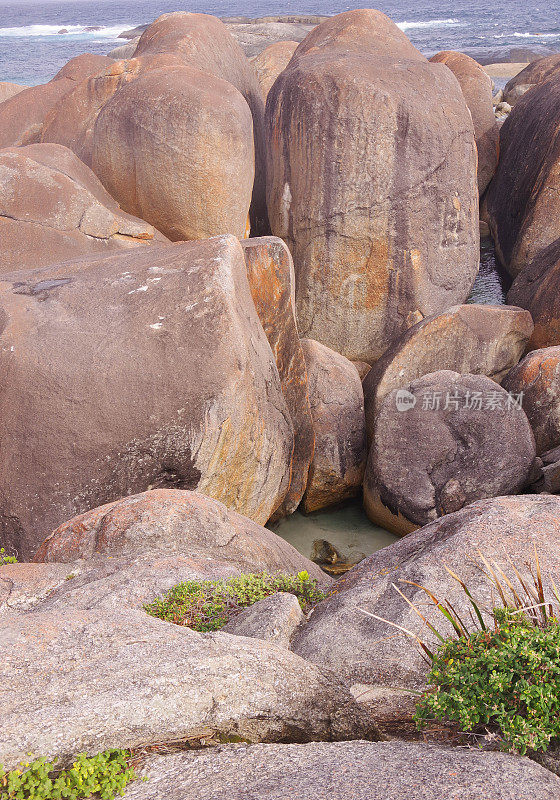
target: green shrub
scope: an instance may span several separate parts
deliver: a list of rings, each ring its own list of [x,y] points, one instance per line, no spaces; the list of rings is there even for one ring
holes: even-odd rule
[[[17,558],[13,556],[6,555],[5,547],[0,548],[0,567],[6,564],[17,563]]]
[[[271,575],[265,572],[256,574],[245,574],[225,580],[188,581],[176,585],[163,598],[159,598],[143,607],[151,615],[170,622],[192,628],[200,632],[218,631],[243,608],[277,592],[286,592],[294,594],[298,599],[303,610],[322,599],[324,595],[317,587],[317,581],[311,579],[308,573],[304,571],[295,576],[285,575]]]
[[[136,778],[134,771],[128,766],[130,751],[120,750],[110,750],[89,758],[84,754],[78,754],[71,768],[56,772],[54,762],[47,762],[45,758],[40,758],[30,763],[20,765],[19,769],[5,772],[0,764],[0,800],[53,800],[86,798],[96,794],[103,800],[112,800],[116,794],[122,795],[127,784]]]
[[[415,719],[421,729],[432,718],[457,722],[464,731],[471,731],[480,725],[498,725],[505,746],[523,753],[528,749],[546,750],[552,738],[560,736],[560,626],[554,617],[543,627],[538,627],[524,615],[511,609],[497,608],[494,612],[496,623],[494,630],[479,630],[470,635],[446,640],[434,656],[428,679],[431,688],[424,694],[418,704]]]
[[[524,576],[510,559],[511,576],[489,561],[478,550],[479,562],[474,564],[487,580],[501,607],[486,609],[475,598],[464,582],[446,566],[442,566],[463,591],[469,615],[462,611],[460,615],[449,600],[438,598],[430,589],[411,581],[401,581],[424,592],[433,606],[451,626],[454,635],[443,634],[397,586],[393,587],[440,643],[435,652],[414,632],[362,609],[358,610],[405,633],[420,646],[429,665],[428,687],[418,702],[415,717],[418,727],[423,729],[431,720],[458,723],[464,732],[476,732],[477,726],[488,725],[498,730],[503,747],[523,753],[529,750],[546,750],[551,740],[560,736],[560,594],[553,580],[549,580],[552,597],[546,597],[538,556],[535,548],[534,563],[528,565],[530,576]]]

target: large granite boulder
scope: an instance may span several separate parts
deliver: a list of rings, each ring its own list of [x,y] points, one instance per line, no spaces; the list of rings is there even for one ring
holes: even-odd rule
[[[507,375],[502,384],[508,392],[518,395],[522,394],[523,408],[529,420],[535,437],[538,455],[560,446],[560,345],[532,351]]]
[[[391,390],[402,388],[412,381],[437,370],[448,369],[456,372],[485,375],[500,383],[503,378],[518,362],[526,350],[533,328],[531,316],[528,312],[516,307],[469,304],[453,307],[442,313],[426,318],[411,328],[384,353],[367,374],[363,382],[367,431],[369,439],[373,437],[376,418],[383,400]]]
[[[43,270],[6,274],[0,283],[0,305],[3,317],[0,359],[6,377],[0,396],[2,466],[0,470],[0,542],[27,558],[46,536],[66,519],[101,504],[151,488],[197,489],[263,524],[283,500],[288,489],[293,430],[273,357],[252,301],[241,244],[232,235],[200,242],[139,249],[101,260],[72,261]]]
[[[225,567],[230,575],[245,572],[279,571],[293,573],[305,570],[322,584],[329,581],[317,565],[302,556],[288,543],[268,529],[228,508],[221,503],[198,492],[175,489],[154,489],[147,492],[123,498],[87,512],[65,522],[45,539],[36,554],[34,561],[61,564],[82,561],[82,570],[92,568],[107,560],[117,563],[119,569],[134,566],[136,572],[167,556],[171,559],[187,558],[190,562],[188,569],[190,576],[221,577]],[[151,586],[147,588],[138,581],[138,594],[132,598],[123,590],[118,597],[125,605],[146,603],[154,594]]]
[[[9,82],[0,81],[0,104],[6,100],[22,91],[27,88],[26,86],[13,83]]]
[[[397,533],[406,533],[411,527],[425,525],[443,515],[457,510],[478,499],[519,492],[526,484],[533,471],[536,454],[534,438],[527,417],[516,399],[489,378],[478,375],[461,375],[446,369],[427,375],[387,394],[379,409],[364,479],[364,504],[371,521]],[[401,516],[408,525],[403,528]]]
[[[507,302],[525,308],[531,313],[534,324],[534,331],[529,342],[529,349],[545,348],[551,346],[560,345],[560,237],[534,258],[522,271],[514,281],[507,295]]]
[[[479,195],[483,194],[495,172],[498,160],[499,128],[494,114],[493,103],[493,82],[481,65],[468,55],[454,51],[441,51],[429,59],[433,63],[443,63],[453,72],[458,81],[473,120],[478,156],[478,179]]]
[[[560,67],[560,53],[546,57],[537,59],[528,64],[524,69],[520,71],[508,81],[503,91],[503,100],[513,107],[517,102],[521,96],[534,86],[556,76]]]
[[[361,381],[355,366],[346,358],[318,342],[303,338],[302,343],[307,369],[311,411],[315,433],[315,450],[303,503],[303,510],[309,513],[325,508],[357,495],[361,491],[367,453],[363,393]]]
[[[335,800],[459,800],[556,800],[560,791],[560,778],[528,759],[509,754],[485,752],[398,741],[376,743],[358,741],[330,743],[315,742],[301,745],[232,745],[200,752],[150,756],[138,773],[148,779],[130,784],[125,795],[127,800],[184,800],[193,796],[200,800],[214,800],[219,797],[267,800],[324,800],[329,797]]]
[[[295,316],[295,282],[293,264],[289,250],[282,240],[275,237],[260,237],[242,241],[250,288],[256,309],[275,358],[282,389],[294,428],[294,446],[290,469],[290,486],[282,504],[277,510],[276,517],[292,513],[298,507],[307,485],[309,469],[313,457],[315,437],[308,390],[306,362],[299,336]]]
[[[120,88],[149,70],[169,68],[181,65],[181,58],[172,54],[162,54],[115,62],[111,61],[106,68],[78,83],[73,90],[64,95],[52,108],[46,116],[42,126],[41,141],[57,143],[67,146],[88,166],[92,166],[93,135],[95,122],[101,110]]]
[[[536,546],[548,594],[548,577],[557,566],[560,543],[560,498],[548,494],[482,500],[436,521],[370,556],[339,579],[330,595],[316,607],[307,624],[296,636],[292,647],[299,655],[335,672],[353,685],[355,694],[370,698],[380,716],[387,713],[386,719],[410,718],[415,706],[408,692],[424,689],[428,668],[420,649],[409,637],[383,622],[367,616],[360,609],[367,611],[418,634],[431,648],[438,641],[394,588],[394,583],[411,601],[422,604],[422,613],[444,634],[451,633],[451,627],[419,588],[402,582],[408,580],[425,586],[438,597],[447,599],[465,620],[470,620],[470,604],[463,590],[449,575],[444,566],[454,571],[466,584],[476,601],[485,609],[500,603],[480,569],[480,553],[503,570],[516,583],[509,558],[529,581],[528,564],[533,563]]]
[[[373,10],[348,11],[323,22],[306,37],[268,95],[266,113],[268,211],[273,233],[286,241],[294,257],[299,334],[320,341],[348,358],[372,363],[405,330],[420,319],[465,300],[476,276],[479,258],[478,207],[475,140],[472,120],[456,79],[444,65],[430,64],[386,16]]]
[[[280,41],[266,47],[265,49],[251,60],[256,71],[258,79],[265,101],[273,84],[282,71],[286,68],[298,45],[298,42],[292,41]]]
[[[496,174],[485,196],[482,212],[484,220],[489,224],[499,260],[512,276],[516,276],[560,237],[560,138],[557,121],[560,104],[560,81],[553,78],[534,87],[521,98],[502,127],[500,133],[500,157]]]
[[[135,52],[135,56],[175,54],[185,65],[233,85],[244,96],[252,114],[255,157],[255,177],[251,210],[252,235],[269,233],[265,194],[265,165],[263,132],[264,116],[264,102],[255,71],[238,43],[219,18],[204,14],[189,13],[181,11],[162,15],[143,32]],[[234,144],[229,154],[233,156]]]
[[[164,243],[166,238],[145,222],[123,212],[91,171],[68,148],[53,144],[36,144],[23,147],[0,149],[0,273],[23,269],[33,269],[88,254],[103,255],[157,242]]]
[[[0,148],[30,144],[40,141],[44,119],[52,107],[65,95],[84,79],[102,70],[111,63],[111,59],[101,55],[83,54],[72,59],[62,68],[52,80],[45,84],[27,88],[4,101],[0,110]]]
[[[94,126],[92,168],[108,191],[126,211],[147,220],[172,240],[196,240],[227,233],[240,237],[247,235],[249,209],[253,189],[254,169],[253,127],[250,109],[242,95],[231,83],[187,66],[145,71],[134,80],[124,84],[99,112]]]

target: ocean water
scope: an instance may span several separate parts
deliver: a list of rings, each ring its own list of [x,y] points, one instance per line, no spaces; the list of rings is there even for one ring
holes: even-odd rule
[[[258,16],[294,13],[333,14],[367,5],[362,2],[339,2],[333,0],[195,0],[191,3],[178,0],[48,0],[20,0],[20,2],[0,2],[0,79],[31,85],[47,81],[71,58],[83,52],[106,53],[123,42],[117,38],[122,31],[151,21],[164,12],[182,10],[206,12],[219,16]],[[385,12],[404,30],[415,45],[428,56],[442,49],[459,49],[481,58],[499,59],[516,47],[560,51],[560,0],[528,2],[517,0],[432,0],[381,0],[374,6]]]

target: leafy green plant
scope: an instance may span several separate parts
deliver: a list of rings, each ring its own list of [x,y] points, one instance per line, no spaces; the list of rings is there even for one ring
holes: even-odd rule
[[[17,558],[13,556],[6,555],[5,547],[0,548],[0,567],[6,564],[17,563]]]
[[[497,729],[504,748],[524,753],[528,750],[546,750],[551,740],[560,737],[560,623],[557,609],[560,605],[560,595],[554,581],[550,579],[552,598],[546,598],[538,556],[535,548],[534,563],[528,565],[530,577],[524,576],[509,558],[512,577],[479,553],[480,563],[476,565],[491,585],[493,596],[499,604],[487,609],[476,600],[464,581],[444,564],[446,571],[460,586],[467,600],[468,614],[458,612],[448,599],[440,599],[426,587],[411,581],[402,581],[420,589],[439,613],[451,626],[453,634],[442,633],[394,583],[394,588],[440,643],[435,652],[414,632],[360,609],[365,614],[387,623],[405,633],[419,644],[430,665],[427,688],[417,704],[415,720],[420,729],[434,720],[458,723],[464,731],[476,732],[482,725]]]
[[[286,592],[294,594],[298,599],[303,610],[322,599],[324,594],[317,586],[317,581],[311,579],[306,570],[295,575],[272,575],[265,572],[246,574],[224,580],[187,581],[176,585],[162,598],[158,598],[143,607],[151,615],[176,624],[190,627],[200,632],[218,631],[234,616],[243,609],[276,592]]]
[[[19,768],[6,773],[0,764],[0,800],[73,800],[90,797],[95,794],[103,800],[113,800],[116,794],[123,795],[126,785],[136,778],[134,770],[127,766],[131,753],[125,750],[109,750],[89,758],[83,753],[77,755],[71,768],[56,771],[54,762],[49,762],[44,758],[39,758],[30,763],[21,764]]]

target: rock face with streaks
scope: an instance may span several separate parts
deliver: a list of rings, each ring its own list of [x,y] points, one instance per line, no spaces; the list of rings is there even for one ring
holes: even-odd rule
[[[560,106],[560,81],[552,78],[534,87],[519,100],[500,131],[500,157],[496,174],[485,197],[482,210],[484,220],[489,224],[499,260],[512,276],[516,276],[541,256],[560,236],[560,138],[557,122],[557,113]]]
[[[304,616],[296,596],[285,592],[278,592],[259,601],[243,610],[226,624],[222,630],[227,633],[238,636],[243,636],[271,641],[282,647],[288,648],[291,639],[298,626],[304,622]]]
[[[560,545],[560,498],[549,495],[490,498],[474,503],[456,513],[441,518],[368,557],[338,580],[334,591],[316,607],[307,624],[297,635],[292,646],[299,655],[337,674],[353,685],[362,684],[364,695],[368,686],[377,691],[379,705],[384,694],[391,697],[391,690],[403,690],[403,700],[409,691],[424,689],[428,668],[420,649],[411,644],[409,637],[386,624],[365,615],[360,608],[416,633],[431,647],[437,640],[391,585],[396,584],[413,602],[420,603],[427,618],[442,632],[452,631],[419,588],[402,583],[407,580],[426,586],[438,597],[446,598],[463,618],[469,619],[470,604],[462,589],[444,569],[445,564],[460,577],[483,608],[492,608],[491,586],[478,567],[481,562],[478,550],[514,580],[508,556],[522,573],[528,572],[527,563],[533,562],[536,545],[543,575],[552,575],[558,562],[558,549]],[[410,709],[392,709],[391,715],[411,717]]]
[[[485,375],[499,383],[518,362],[524,353],[533,332],[532,316],[526,311],[517,307],[468,304],[453,307],[442,313],[425,319],[415,325],[390,347],[368,373],[363,382],[367,431],[370,442],[374,434],[375,420],[382,402],[390,391],[404,387],[413,380],[441,369],[448,369],[456,372]]]
[[[260,53],[251,60],[254,67],[257,73],[257,76],[265,101],[272,86],[279,75],[286,68],[298,45],[298,42],[292,41],[279,41],[267,47]]]
[[[529,342],[528,349],[532,350],[552,346],[560,345],[560,237],[548,247],[537,255],[522,271],[515,279],[507,295],[507,302],[527,309],[531,313],[534,324],[534,331]]]
[[[74,58],[63,67],[52,80],[45,84],[28,88],[3,101],[0,113],[0,148],[32,144],[40,141],[44,119],[54,105],[84,79],[99,72],[112,62],[108,57],[98,55],[84,54]]]
[[[318,342],[304,338],[302,342],[307,368],[311,411],[315,433],[315,450],[303,503],[304,512],[310,513],[335,504],[358,494],[361,488],[367,455],[362,384],[355,366],[347,359]]]
[[[319,341],[351,359],[372,362],[414,322],[466,299],[478,269],[478,196],[473,122],[456,79],[444,65],[430,64],[391,20],[375,10],[345,12],[322,23],[305,38],[268,95],[266,115],[268,209],[272,232],[286,241],[294,257],[299,334]]]
[[[151,756],[142,766],[139,774],[149,780],[134,782],[126,791],[127,800],[183,800],[187,797],[196,797],[200,800],[214,800],[218,797],[255,798],[262,800],[286,800],[304,797],[308,800],[325,800],[328,796],[340,800],[444,800],[479,800],[484,797],[490,800],[555,800],[560,792],[560,778],[527,758],[508,754],[449,748],[412,742],[394,741],[376,743],[357,741],[332,743],[315,742],[301,745],[232,745],[198,752]]]
[[[537,449],[539,455],[560,446],[560,347],[556,346],[532,351],[518,364],[511,371],[503,381],[503,387],[509,392],[523,395],[523,408],[530,422],[535,438]]]
[[[495,172],[498,160],[499,128],[494,114],[492,92],[493,82],[481,65],[468,55],[453,51],[442,51],[430,58],[431,63],[444,63],[456,76],[473,120],[478,157],[478,177],[479,195],[483,194]]]
[[[295,316],[295,282],[293,264],[289,250],[282,240],[275,237],[260,237],[242,241],[250,288],[255,306],[275,359],[283,392],[294,429],[294,447],[290,468],[290,485],[283,502],[275,514],[277,518],[295,511],[301,500],[307,484],[309,469],[313,457],[315,436],[309,398],[306,363],[298,332]]]
[[[513,107],[521,97],[530,89],[534,86],[542,83],[550,78],[559,74],[560,64],[560,55],[556,54],[543,58],[539,58],[531,62],[522,70],[509,80],[503,91],[503,100]]]
[[[23,147],[0,150],[0,273],[23,269],[33,269],[73,258],[91,254],[103,255],[157,242],[161,244],[168,240],[143,221],[124,213],[105,190],[95,175],[67,148],[53,144],[37,144]]]
[[[96,506],[152,487],[197,489],[264,524],[284,499],[289,485],[289,466],[293,448],[293,429],[269,345],[252,302],[241,245],[234,237],[227,236],[201,242],[138,250],[101,260],[72,261],[44,270],[6,274],[0,284],[3,331],[0,338],[0,364],[5,378],[0,395],[2,465],[0,469],[0,541],[24,557],[32,554],[46,535],[67,518]]]
[[[378,413],[364,481],[364,504],[371,521],[397,533],[407,533],[410,527],[402,529],[400,515],[413,527],[425,525],[443,515],[456,511],[478,499],[519,492],[526,484],[532,472],[536,455],[534,438],[526,414],[511,399],[507,392],[487,377],[478,375],[461,375],[446,369],[424,376],[386,395]]]

